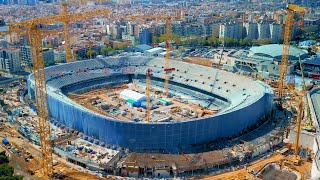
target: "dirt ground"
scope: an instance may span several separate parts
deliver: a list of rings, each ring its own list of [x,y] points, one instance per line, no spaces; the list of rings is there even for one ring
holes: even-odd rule
[[[71,172],[64,174],[69,178],[79,180],[103,180],[101,179],[106,180],[112,180],[109,178],[100,178],[96,177],[96,176],[81,172]]]
[[[236,180],[253,179],[252,175],[249,179],[249,175],[246,172],[245,168],[238,170],[221,174],[217,175],[210,176],[206,176],[201,178],[197,178],[197,179],[208,180]],[[251,165],[247,167],[249,171],[253,170],[256,172],[260,170],[265,164],[273,162],[279,162],[282,160],[290,160],[291,157],[286,157],[282,155],[278,154],[275,155],[270,157],[270,158],[259,160]],[[302,179],[309,179],[311,175],[310,170],[311,172],[311,167],[312,163],[304,161],[300,166],[292,166],[292,167],[300,172],[302,176]]]
[[[23,137],[15,130],[8,124],[5,125],[10,126],[6,131],[0,131],[0,137],[6,137],[10,143],[16,147],[20,152],[27,151],[32,153],[33,159],[32,157],[28,163],[23,156],[23,153],[18,154],[10,153],[10,164],[14,169],[16,175],[23,175],[25,180],[34,180],[43,179],[41,172],[41,153],[39,147],[33,144]],[[58,161],[58,165],[54,166],[54,172],[64,175],[64,179],[90,180],[103,179],[90,174],[83,172],[78,171],[77,166],[55,155],[52,156],[54,160]],[[30,174],[31,171],[34,172],[34,176]],[[0,146],[0,150],[5,148],[1,147]]]
[[[140,119],[144,119],[145,115],[145,110],[138,111],[139,108],[132,108],[127,105],[124,100],[120,98],[118,94],[110,95],[106,95],[107,92],[118,92],[125,89],[128,89],[128,85],[123,85],[119,86],[105,88],[97,89],[78,95],[76,94],[69,94],[68,97],[79,104],[97,113],[110,117],[125,121],[132,121],[136,118]],[[186,104],[178,101],[174,98],[169,98],[165,97],[173,103],[170,105],[165,106],[161,106],[151,111],[151,119],[161,119],[166,117],[169,115],[162,114],[158,114],[153,117],[154,112],[159,112],[166,111],[170,109],[173,109],[177,107],[190,110],[201,113],[201,107],[198,105],[190,103]],[[122,104],[118,111],[121,112],[126,110],[126,115],[118,115],[114,116],[107,112],[91,104],[91,102],[96,99],[100,99],[106,102],[107,104],[115,106]],[[176,121],[181,121],[192,118],[194,118],[186,115],[182,115],[178,113],[170,113],[170,116]],[[155,93],[155,91],[161,91],[161,89],[153,88],[151,92],[152,96],[157,96],[157,98],[163,97],[163,94],[157,95]],[[215,114],[216,112],[211,110],[207,110],[208,114],[204,112],[202,116]],[[138,87],[134,87],[133,90],[144,93],[144,89]]]

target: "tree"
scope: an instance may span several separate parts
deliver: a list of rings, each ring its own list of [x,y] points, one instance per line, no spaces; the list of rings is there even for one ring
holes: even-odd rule
[[[310,38],[310,40],[317,40],[317,39],[316,35],[311,35]]]
[[[53,48],[53,45],[48,44],[47,43],[46,48]]]
[[[170,36],[167,34],[161,34],[158,38],[159,43],[160,42],[163,42],[167,40],[172,40],[176,42],[180,40],[182,37],[177,34],[171,34]]]
[[[95,50],[89,50],[89,52],[88,50],[86,54],[89,59],[91,56],[94,57],[98,54],[97,53]]]
[[[59,57],[55,59],[55,63],[59,64],[57,63],[61,63],[65,60],[63,58]]]
[[[155,36],[153,36],[152,42],[155,43],[159,43],[160,41],[159,42],[159,37]]]
[[[9,162],[9,160],[7,156],[6,156],[4,151],[2,152],[0,152],[0,180],[23,180],[23,176],[13,176],[14,169],[8,164]]]
[[[206,41],[205,38],[196,38],[195,37],[194,42],[197,46],[205,46],[206,45]]]
[[[0,158],[0,164],[9,163],[9,161],[6,155],[2,155],[1,153]]]
[[[80,56],[75,52],[73,53],[72,54],[73,59],[77,60],[81,60],[79,59],[84,58]]]
[[[210,39],[209,37],[207,41],[209,45],[215,47],[219,45],[220,43],[220,42],[219,38],[214,37],[210,37]]]
[[[112,53],[113,49],[110,47],[105,47],[101,49],[101,54],[103,54],[105,56],[109,55],[111,51]]]
[[[308,55],[313,56],[311,55],[316,55],[316,53],[312,51],[312,48],[310,47],[306,50],[308,51]]]
[[[239,44],[242,46],[251,46],[252,44],[252,39],[251,39],[247,37],[244,38],[239,41]]]
[[[122,50],[126,48],[127,47],[129,46],[125,44],[120,44],[118,45],[113,49],[118,50]]]
[[[296,32],[296,36],[301,36],[305,34],[305,30],[300,28],[298,28]]]
[[[11,176],[13,177],[7,176],[2,176],[4,177],[0,177],[0,180],[23,180],[23,176]]]
[[[309,33],[318,32],[320,31],[320,26],[316,25],[312,25],[314,26],[310,26],[303,29],[305,33]]]
[[[272,39],[260,39],[256,40],[253,40],[252,43],[254,45],[260,45],[271,44],[272,43]]]
[[[0,164],[0,177],[3,176],[12,176],[14,171],[12,167],[8,164],[7,163],[5,164]]]
[[[240,45],[239,44],[239,40],[238,39],[230,38],[226,38],[222,39],[223,42],[226,47],[232,47]]]

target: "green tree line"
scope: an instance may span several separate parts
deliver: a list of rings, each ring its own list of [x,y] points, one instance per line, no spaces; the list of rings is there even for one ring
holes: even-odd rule
[[[0,180],[21,180],[24,178],[21,176],[17,176],[13,175],[14,171],[14,170],[9,164],[9,160],[7,156],[6,156],[4,151],[2,152],[0,152]]]
[[[197,46],[211,46],[215,47],[223,45],[227,47],[244,46],[261,45],[273,43],[271,39],[263,39],[253,40],[249,38],[246,37],[242,39],[226,38],[209,37],[209,38],[200,37],[192,38],[186,38],[182,36],[176,35],[178,34],[173,34],[169,37],[168,35],[164,34],[163,34],[158,37],[156,36],[153,37],[153,42],[156,43],[163,42],[167,40],[168,39],[175,41],[177,45]]]

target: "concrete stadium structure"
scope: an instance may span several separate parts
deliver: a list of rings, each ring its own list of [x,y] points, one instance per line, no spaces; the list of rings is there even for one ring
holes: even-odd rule
[[[282,57],[283,45],[277,44],[268,44],[270,45],[256,46],[250,48],[248,57],[270,60],[275,61],[281,61]],[[291,46],[293,47],[290,47],[289,55],[289,59],[292,60],[298,60],[298,58],[300,55],[302,59],[306,58],[308,53],[307,51]]]
[[[225,55],[225,58],[227,62],[227,65],[232,67],[238,71],[253,71],[245,65],[248,64],[252,67],[263,76],[279,76],[280,68],[280,64],[282,56],[283,45],[275,44],[270,44],[268,45],[256,46],[252,47],[248,50],[235,50],[230,53]],[[289,55],[288,74],[292,74],[295,70],[295,67],[298,63],[299,55],[302,60],[308,57],[308,51],[304,50],[291,46],[290,48]]]
[[[309,102],[311,102],[310,106],[311,114],[311,118],[315,127],[316,127],[316,132],[317,132],[314,136],[313,135],[314,139],[311,149],[312,148],[315,155],[314,162],[313,160],[311,171],[311,175],[312,175],[311,179],[319,179],[320,177],[320,137],[318,133],[319,132],[320,110],[320,88],[316,88],[312,90],[311,90],[308,95]]]
[[[171,74],[170,83],[170,92],[178,94],[182,94],[196,98],[201,95],[213,98],[215,105],[221,107],[219,112],[215,115],[181,121],[163,122],[145,122],[123,121],[104,116],[96,113],[71,100],[67,97],[67,93],[75,93],[84,92],[94,88],[116,85],[120,83],[130,82],[134,80],[145,82],[145,73],[148,68],[152,68],[154,73],[152,79],[152,86],[159,86],[163,85],[164,77],[163,69],[165,60],[161,58],[151,58],[143,56],[133,55],[127,56],[122,56],[76,62],[54,66],[46,68],[47,82],[47,88],[50,116],[69,128],[77,130],[93,138],[114,146],[119,147],[128,148],[134,151],[147,151],[171,153],[179,153],[186,149],[190,148],[194,145],[206,143],[218,138],[232,136],[237,134],[256,124],[256,122],[270,114],[272,110],[272,105],[273,91],[269,86],[262,82],[253,80],[243,76],[239,76],[232,73],[198,65],[172,60],[169,64],[177,70]],[[33,73],[28,77],[28,92],[29,98],[34,98],[34,84]],[[210,103],[203,100],[201,103]],[[195,91],[201,93],[196,95]]]

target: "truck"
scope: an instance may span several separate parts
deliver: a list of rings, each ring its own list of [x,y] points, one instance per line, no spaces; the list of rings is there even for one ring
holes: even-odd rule
[[[9,145],[9,141],[5,138],[2,139],[2,144],[6,146],[7,145]]]

